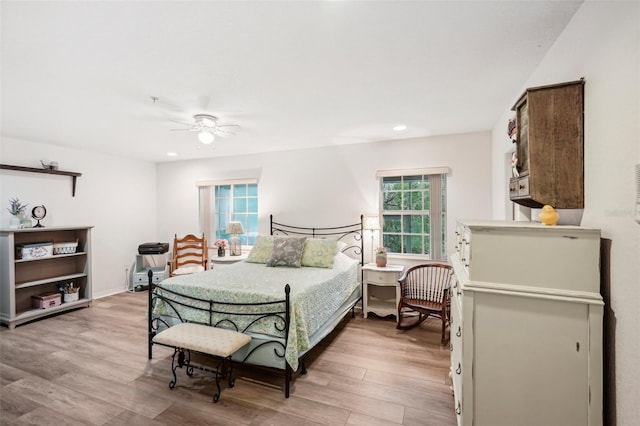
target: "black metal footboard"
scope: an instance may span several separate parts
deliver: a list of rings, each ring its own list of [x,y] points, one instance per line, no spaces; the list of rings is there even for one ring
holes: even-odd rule
[[[265,340],[248,352],[243,358],[242,363],[250,363],[252,355],[260,350],[267,350],[272,347],[276,357],[283,359],[285,387],[285,396],[289,398],[292,369],[285,359],[290,323],[290,287],[287,283],[284,289],[284,299],[273,301],[257,303],[239,303],[202,299],[178,292],[164,287],[160,284],[153,283],[153,271],[149,270],[148,313],[148,358],[152,360],[153,339],[156,334],[165,329],[179,323],[186,322],[191,322],[224,328],[250,335],[267,322],[271,322],[276,332],[272,340]],[[192,320],[195,314],[200,320]]]

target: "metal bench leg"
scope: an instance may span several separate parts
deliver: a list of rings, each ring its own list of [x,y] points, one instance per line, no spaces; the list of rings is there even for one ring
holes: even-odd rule
[[[174,388],[177,382],[176,370],[186,365],[186,373],[189,377],[193,375],[193,368],[190,363],[190,352],[188,349],[185,356],[185,349],[174,347],[174,353],[172,357],[172,369],[173,379],[170,381],[169,386],[170,390]],[[178,357],[176,362],[176,354]]]
[[[218,402],[220,397],[221,393],[220,381],[228,375],[229,376],[228,381],[229,387],[233,387],[235,383],[235,379],[233,379],[232,369],[232,365],[231,356],[227,356],[229,357],[220,358],[215,370],[216,387],[217,391],[213,396],[213,401],[214,403]]]

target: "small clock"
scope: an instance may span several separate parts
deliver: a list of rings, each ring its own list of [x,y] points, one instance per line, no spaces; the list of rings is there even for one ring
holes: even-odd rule
[[[37,224],[34,226],[35,228],[44,227],[41,223],[40,225],[40,220],[43,220],[46,216],[47,212],[45,207],[44,205],[41,205],[33,207],[32,212],[32,217],[37,220]]]

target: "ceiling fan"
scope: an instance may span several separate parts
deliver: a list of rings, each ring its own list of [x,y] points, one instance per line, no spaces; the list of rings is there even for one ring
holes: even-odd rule
[[[218,118],[215,116],[207,114],[197,114],[193,116],[194,123],[185,123],[171,120],[175,123],[186,126],[186,128],[172,129],[170,130],[181,131],[186,131],[197,132],[199,141],[204,144],[212,144],[216,136],[224,136],[236,134],[229,130],[230,127],[238,127],[238,125],[230,124],[221,125],[217,123]]]

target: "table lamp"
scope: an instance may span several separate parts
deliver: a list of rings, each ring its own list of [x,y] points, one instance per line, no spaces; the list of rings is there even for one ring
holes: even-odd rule
[[[226,229],[226,233],[233,236],[230,239],[229,249],[230,251],[230,255],[233,256],[241,255],[241,243],[238,234],[243,234],[244,232],[241,222],[237,221],[231,221],[227,223]]]
[[[378,216],[365,216],[363,225],[363,229],[371,231],[371,253],[372,261],[374,258],[374,247],[373,249],[374,241],[374,231],[380,230],[380,221]]]

